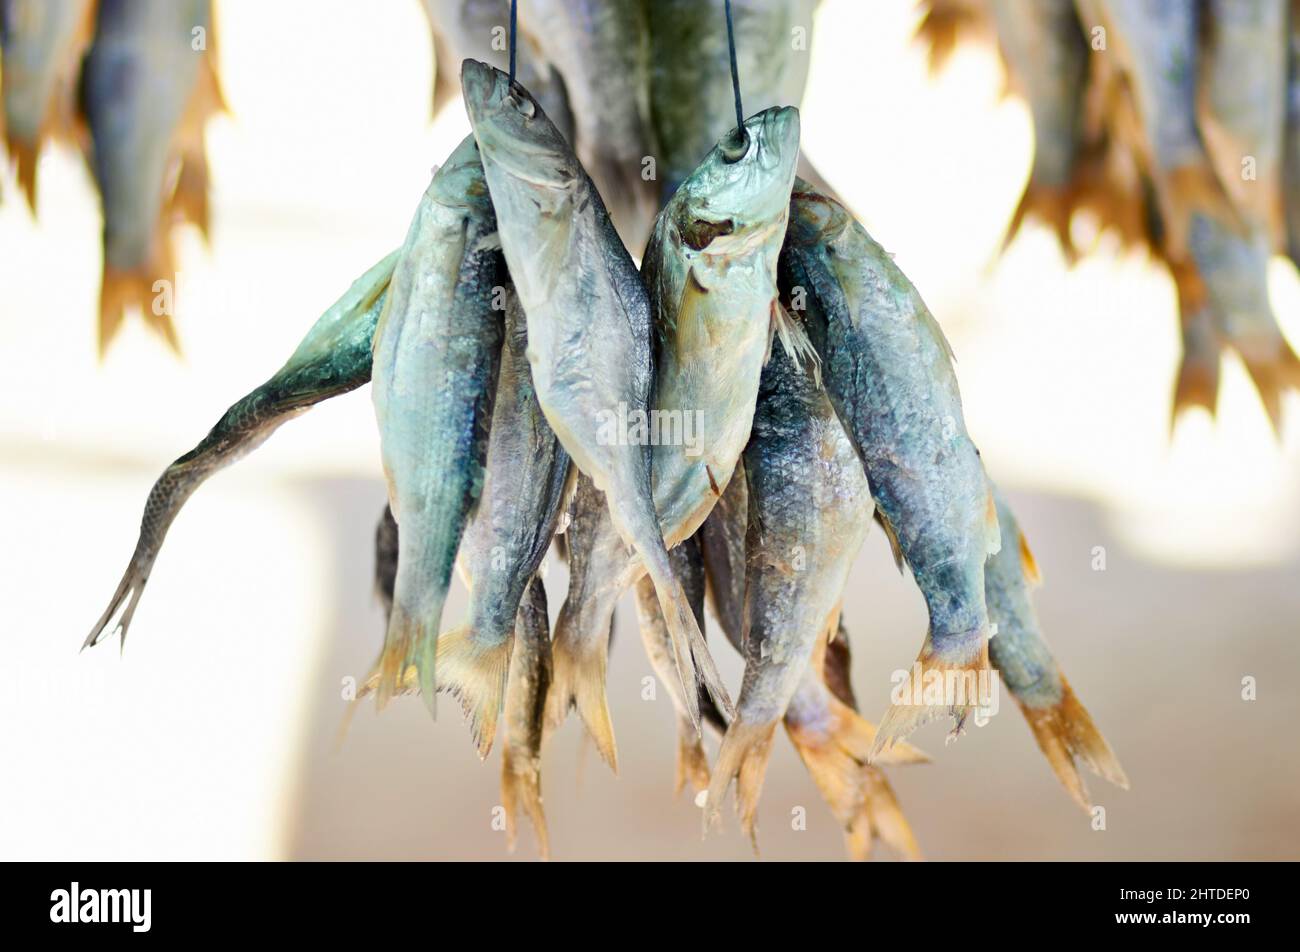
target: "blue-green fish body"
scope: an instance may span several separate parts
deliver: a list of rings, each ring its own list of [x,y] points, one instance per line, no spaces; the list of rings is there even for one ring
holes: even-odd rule
[[[420,691],[431,711],[434,703],[436,647],[442,610],[464,528],[482,493],[488,437],[502,338],[502,313],[493,306],[505,291],[506,275],[496,235],[496,224],[475,142],[468,136],[435,174],[418,207],[396,265],[387,300],[375,334],[372,389],[391,508],[401,533],[392,614],[379,664],[378,700],[381,705],[400,690],[407,665],[416,666]]]

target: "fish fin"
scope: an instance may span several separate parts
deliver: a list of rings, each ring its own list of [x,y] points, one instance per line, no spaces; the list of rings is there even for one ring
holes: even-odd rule
[[[771,321],[772,331],[796,369],[801,373],[810,373],[816,385],[821,387],[821,366],[820,357],[813,346],[803,325],[791,315],[779,301],[773,300],[771,311]]]
[[[878,838],[905,861],[921,861],[923,857],[913,832],[884,773],[872,767],[865,767],[864,771],[862,804],[846,832],[849,854],[854,860],[865,861],[870,857],[873,841]]]
[[[543,806],[540,766],[540,759],[513,750],[508,744],[503,746],[502,757],[501,790],[506,823],[507,849],[513,853],[516,847],[517,835],[517,817],[521,806],[532,823],[537,839],[539,854],[543,860],[549,859],[549,836]]]
[[[36,185],[38,152],[39,144],[16,138],[6,130],[6,144],[20,189],[24,195],[30,212],[34,218],[36,214]]]
[[[1219,354],[1217,349],[1211,361],[1199,359],[1196,355],[1185,353],[1181,361],[1174,390],[1170,423],[1171,431],[1182,414],[1195,407],[1202,407],[1213,417],[1216,411],[1219,382]]]
[[[1019,551],[1023,575],[1027,583],[1032,586],[1039,586],[1042,582],[1041,573],[1031,549],[1023,532],[1018,532]]]
[[[989,29],[986,17],[977,5],[969,0],[925,0],[921,7],[924,11],[917,30],[917,39],[927,51],[928,70],[932,76],[942,71],[958,48],[968,41],[988,39]]]
[[[1248,355],[1242,351],[1238,351],[1259,395],[1276,436],[1280,439],[1282,432],[1282,397],[1285,392],[1300,388],[1300,361],[1285,340],[1279,340],[1272,354],[1260,356]]]
[[[546,703],[546,720],[551,730],[562,724],[570,709],[576,707],[585,727],[601,756],[614,772],[618,772],[616,743],[606,695],[606,677],[609,639],[601,636],[587,651],[578,651],[557,624],[557,637],[552,641],[553,677]]]
[[[147,546],[143,537],[138,543],[126,570],[108,606],[83,642],[82,649],[96,645],[104,638],[114,617],[118,617],[117,623],[111,630],[119,635],[121,648],[124,649],[125,639],[133,617],[157,556],[159,543],[153,546]]]
[[[374,691],[377,708],[382,710],[393,696],[415,689],[419,691],[430,714],[436,716],[436,696],[434,676],[437,635],[429,621],[413,617],[400,601],[395,600],[386,633],[384,646],[376,666]]]
[[[1085,783],[1079,773],[1076,761],[1082,761],[1091,771],[1123,789],[1129,789],[1129,782],[1115,754],[1066,680],[1062,675],[1063,694],[1061,700],[1051,707],[1032,708],[1021,703],[1020,707],[1037,743],[1059,781],[1073,800],[1087,813],[1093,808]]]
[[[181,160],[180,170],[171,200],[171,207],[177,217],[196,225],[206,243],[210,240],[209,173],[205,151],[201,148],[197,151],[185,154]]]
[[[461,627],[442,634],[438,639],[436,647],[437,683],[439,691],[449,693],[459,701],[470,724],[471,731],[480,758],[486,758],[491,749],[505,692],[513,639],[508,637],[499,644],[485,646],[476,642],[472,629]]]
[[[1072,266],[1078,261],[1078,254],[1071,237],[1070,229],[1073,213],[1079,202],[1076,190],[1072,184],[1064,186],[1050,186],[1037,183],[1031,177],[1009,224],[1002,245],[1002,252],[1006,251],[1015,239],[1026,220],[1038,221],[1053,232],[1068,266]]]
[[[155,293],[153,288],[156,281],[165,280],[175,289],[175,271],[171,263],[170,250],[160,222],[156,239],[159,249],[154,260],[137,269],[122,270],[104,262],[101,286],[99,321],[99,356],[102,361],[111,342],[120,329],[128,310],[137,308],[148,327],[161,336],[176,355],[181,356],[180,341],[171,315],[165,311],[156,314],[154,306]]]
[[[877,762],[884,751],[922,726],[948,713],[954,720],[954,726],[947,737],[950,742],[963,734],[967,716],[981,705],[980,675],[990,678],[987,632],[980,632],[976,646],[968,646],[954,658],[941,658],[936,651],[931,638],[928,634],[917,660],[920,666],[922,695],[919,701],[909,696],[906,701],[893,703],[880,723],[868,757],[871,762]],[[913,684],[910,678],[907,685],[909,693]],[[931,683],[935,674],[939,676],[937,683]],[[939,697],[931,697],[937,691]]]
[[[898,537],[894,529],[877,506],[875,513],[876,520],[881,527],[888,541],[894,561],[900,573],[904,570],[905,561]]]
[[[674,788],[674,795],[680,795],[688,782],[696,793],[707,790],[710,782],[710,772],[707,758],[700,735],[687,717],[678,717],[678,741]]]
[[[987,491],[986,505],[985,524],[987,544],[986,554],[990,556],[997,554],[1001,549],[1001,533],[997,510],[996,501],[991,488]]]
[[[736,807],[743,831],[748,835],[757,854],[756,825],[756,812],[771,751],[776,723],[750,724],[735,719],[724,736],[707,792],[704,807],[704,830],[706,834],[718,822],[722,802],[733,779],[736,779]]]

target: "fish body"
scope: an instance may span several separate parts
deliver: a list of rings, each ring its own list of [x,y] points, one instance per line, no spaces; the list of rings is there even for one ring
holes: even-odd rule
[[[1051,768],[1074,801],[1087,812],[1093,807],[1075,761],[1081,761],[1097,774],[1126,789],[1129,783],[1117,758],[1064,677],[1043,638],[1030,595],[1030,586],[1038,583],[1039,573],[1027,543],[1006,499],[994,489],[1002,535],[1002,549],[989,560],[986,573],[986,593],[990,616],[997,626],[997,635],[990,643],[990,659],[1013,694]]]
[[[1228,195],[1253,231],[1265,233],[1271,246],[1282,247],[1285,224],[1280,188],[1285,136],[1289,38],[1288,31],[1288,4],[1283,0],[1243,3],[1238,0],[1205,0],[1205,26],[1198,66],[1198,124],[1208,155]]]
[[[721,6],[690,0],[657,0],[646,5],[650,40],[650,114],[659,150],[658,172],[661,205],[669,199],[735,123],[735,105],[731,80],[726,21]],[[808,75],[815,0],[735,0],[732,6],[736,38],[737,66],[746,108],[753,114],[778,106],[797,106],[802,98]]]
[[[496,225],[474,139],[468,136],[435,174],[416,211],[394,271],[387,300],[375,333],[372,388],[390,504],[399,529],[399,553],[392,614],[379,664],[380,678],[376,693],[380,706],[401,689],[406,666],[416,666],[420,692],[431,711],[434,706],[436,646],[443,605],[465,524],[483,491],[484,468],[502,338],[502,316],[493,303],[507,280],[495,236]]]
[[[773,107],[747,119],[745,153],[737,158],[727,137],[718,143],[680,186],[658,218],[642,269],[650,295],[657,334],[655,407],[660,423],[652,451],[655,502],[669,547],[695,534],[727,483],[749,437],[761,375],[778,309],[777,269],[798,158],[799,114],[793,107]]]
[[[737,807],[744,830],[754,837],[756,809],[776,725],[782,720],[808,666],[819,635],[837,629],[840,603],[847,576],[870,526],[873,508],[865,473],[832,405],[810,372],[801,371],[779,346],[765,369],[744,468],[748,484],[745,599],[745,669],[734,718],[721,744],[705,807],[706,827],[716,816],[731,780],[737,777]]]
[[[90,0],[3,0],[0,4],[0,96],[4,97],[0,124],[16,175],[33,214],[36,207],[36,164],[43,141],[52,134],[65,133],[70,126],[76,74],[93,29],[94,3]]]
[[[462,62],[468,58],[484,61],[499,69],[509,69],[509,46],[510,0],[422,0],[432,28],[435,53],[435,82],[433,112],[436,117],[446,103],[460,98],[460,71]],[[546,59],[534,39],[521,29],[518,38],[516,53],[516,79],[526,88],[530,90],[555,124],[571,142],[573,137],[573,125],[563,81],[558,71]]]
[[[693,698],[697,670],[723,709],[731,706],[683,592],[672,571],[651,492],[650,459],[645,447],[608,430],[608,422],[623,413],[647,413],[654,376],[649,299],[636,268],[615,232],[600,197],[576,156],[535,100],[504,74],[478,61],[464,63],[462,86],[500,226],[501,244],[527,318],[529,360],[540,406],[567,453],[604,494],[618,534],[634,548],[655,584],[672,635],[684,692]]]
[[[212,27],[210,5],[206,0],[99,0],[95,36],[83,64],[81,100],[91,139],[91,168],[102,199],[104,264],[100,304],[100,342],[101,354],[115,335],[129,309],[138,308],[147,324],[176,349],[180,349],[169,310],[156,307],[157,280],[176,285],[168,230],[177,218],[201,216],[206,200],[199,195],[178,191],[181,185],[206,191],[206,166],[201,164],[203,122],[220,106],[207,36]],[[204,42],[196,45],[196,32],[201,30]]]
[[[452,692],[461,700],[472,723],[476,742],[483,757],[490,749],[506,683],[510,654],[524,592],[543,562],[561,514],[570,481],[571,462],[543,416],[532,386],[526,353],[527,341],[525,319],[516,297],[508,291],[505,313],[505,333],[488,443],[482,494],[461,542],[458,560],[471,592],[465,625],[440,635],[437,660],[439,690]]]
[[[395,250],[357,279],[345,294],[320,317],[282,368],[271,378],[231,406],[200,444],[172,463],[154,485],[147,500],[135,551],[111,602],[86,639],[86,645],[96,644],[109,630],[109,623],[121,612],[116,629],[123,641],[167,532],[186,501],[208,477],[238,460],[264,442],[280,425],[325,399],[358,388],[370,381],[372,340],[398,254]]]
[[[510,656],[509,675],[505,700],[501,787],[508,847],[513,852],[516,842],[517,816],[521,806],[535,829],[540,856],[545,860],[549,855],[549,838],[543,808],[541,788],[541,750],[544,733],[544,710],[551,679],[549,624],[544,586],[540,577],[533,576],[520,603],[514,631],[515,647]]]
[[[861,461],[882,520],[901,559],[908,564],[928,607],[929,629],[918,661],[925,672],[955,672],[943,679],[958,686],[974,682],[987,666],[988,620],[984,599],[984,561],[1000,544],[994,508],[977,450],[965,428],[959,392],[946,339],[916,290],[879,244],[839,205],[802,183],[796,183],[785,250],[781,260],[782,293],[790,308],[806,312],[809,335],[821,359],[826,390]],[[893,705],[880,724],[877,745],[882,746],[949,710],[959,732],[969,711],[979,704],[968,692],[954,690],[942,705],[918,703]]]
[[[562,75],[572,108],[573,134],[570,139],[598,190],[623,241],[635,253],[641,251],[656,210],[654,181],[643,176],[645,160],[656,155],[649,124],[647,103],[649,58],[645,6],[641,0],[532,0],[519,6],[520,29]],[[520,74],[520,83],[537,95]],[[544,109],[549,104],[537,96]]]

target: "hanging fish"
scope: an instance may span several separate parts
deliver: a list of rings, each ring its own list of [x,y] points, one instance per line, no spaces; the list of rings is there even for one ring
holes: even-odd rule
[[[1229,347],[1240,353],[1275,428],[1280,426],[1282,392],[1300,383],[1300,363],[1283,337],[1268,300],[1266,268],[1271,246],[1267,231],[1256,228],[1234,208],[1211,159],[1198,122],[1198,87],[1202,70],[1242,61],[1226,44],[1244,33],[1222,34],[1212,41],[1219,47],[1204,58],[1197,49],[1202,29],[1211,27],[1199,5],[1158,0],[1079,0],[1080,9],[1090,21],[1105,26],[1111,41],[1106,63],[1119,72],[1131,99],[1129,107],[1116,110],[1116,116],[1132,115],[1137,121],[1135,152],[1141,156],[1152,183],[1162,225],[1162,255],[1168,262],[1178,290],[1185,335],[1200,319],[1201,310],[1209,310],[1220,348]],[[1202,358],[1182,366],[1175,388],[1174,415],[1195,404],[1212,408],[1217,398],[1217,365],[1206,374]],[[1266,95],[1256,104],[1264,110],[1276,110]],[[1225,140],[1222,130],[1209,135]],[[1243,129],[1247,120],[1230,123]]]
[[[743,143],[727,135],[676,192],[658,220],[642,266],[657,329],[656,386],[651,411],[636,442],[649,443],[655,503],[666,544],[672,548],[695,534],[726,486],[749,436],[760,375],[774,324],[783,318],[778,308],[775,270],[784,231],[798,150],[798,111],[788,107],[768,110],[746,120]],[[605,524],[592,529],[602,596],[598,601],[571,585],[570,599],[580,599],[557,620],[555,644],[558,671],[565,667],[561,659],[576,654],[569,645],[595,645],[608,628],[617,599],[645,570],[618,542],[608,515]],[[681,698],[695,723],[694,694]]]
[[[458,563],[471,591],[465,624],[440,636],[437,649],[438,689],[457,696],[469,717],[480,756],[486,757],[491,746],[507,680],[511,647],[524,591],[544,560],[572,484],[570,461],[543,416],[533,389],[526,355],[527,341],[525,319],[515,294],[509,291],[505,311],[505,337],[492,416],[481,497],[460,543]]]
[[[179,343],[168,307],[159,307],[157,281],[174,288],[176,281],[169,232],[176,220],[189,218],[206,230],[206,164],[198,164],[203,153],[203,127],[208,117],[223,107],[216,82],[210,4],[204,0],[99,0],[95,36],[82,68],[80,101],[91,135],[91,168],[102,199],[104,266],[100,298],[99,343],[102,356],[130,309],[138,308],[145,322],[179,352]]]
[[[1026,219],[1037,219],[1053,229],[1065,254],[1074,254],[1069,224],[1079,200],[1078,166],[1084,150],[1084,104],[1089,53],[1072,0],[1003,0],[991,4],[1002,54],[1012,86],[1027,100],[1034,131],[1034,155],[1029,179],[1005,239],[1009,243]]]
[[[447,103],[460,100],[460,67],[466,58],[478,59],[504,71],[509,66],[509,48],[510,0],[423,0],[423,6],[432,26],[435,60],[435,82],[433,98],[433,113],[435,118]],[[566,139],[573,142],[573,122],[562,77],[552,64],[547,61],[534,39],[521,30],[517,38],[517,78],[522,86],[530,90]]]
[[[0,94],[4,98],[0,124],[17,180],[34,215],[36,209],[37,163],[43,143],[55,135],[70,136],[75,80],[83,52],[90,41],[94,22],[94,0],[0,0]]]
[[[627,247],[637,254],[642,250],[657,207],[653,180],[646,178],[646,161],[656,154],[649,123],[647,102],[649,55],[644,6],[642,0],[529,0],[519,5],[520,34],[533,42],[562,75],[572,108],[573,133],[568,137],[606,206],[612,221]],[[554,122],[549,103],[528,83],[528,77],[520,73],[516,78],[535,98]]]
[[[664,204],[734,125],[736,113],[731,80],[727,25],[721,3],[702,3],[697,0],[657,0],[646,5],[650,40],[650,113],[658,147],[659,200]],[[818,0],[735,0],[732,5],[738,70],[747,108],[754,114],[779,106],[798,105],[802,99],[810,65],[813,16]]]
[[[210,475],[227,467],[260,445],[283,423],[325,399],[353,390],[370,381],[372,339],[399,253],[393,251],[354,282],[347,292],[320,317],[283,367],[267,381],[230,407],[200,444],[170,465],[149,493],[135,551],[111,602],[84,642],[87,646],[99,643],[120,611],[116,628],[123,641],[167,532],[186,501]]]
[[[613,229],[598,193],[567,143],[528,92],[491,66],[471,60],[464,63],[462,83],[472,126],[482,152],[487,181],[499,220],[501,244],[527,317],[530,364],[538,398],[547,419],[574,462],[604,494],[618,533],[635,549],[655,584],[673,640],[684,692],[693,698],[697,672],[724,710],[731,706],[681,587],[673,575],[651,492],[649,457],[644,446],[609,430],[621,414],[647,414],[653,381],[650,303],[636,268]]]
[[[674,793],[680,794],[688,782],[696,793],[708,789],[709,768],[701,737],[692,722],[676,674],[671,640],[650,580],[644,576],[635,587],[637,615],[644,648],[657,677],[669,695],[676,713],[678,741]],[[701,629],[705,628],[705,577],[698,540],[693,538],[670,550],[670,556],[677,576],[681,580]],[[703,719],[720,732],[726,731],[727,720],[712,704],[707,692],[699,691],[698,703]]]
[[[392,614],[378,666],[377,702],[381,707],[402,688],[402,677],[408,664],[417,668],[419,692],[432,713],[435,701],[435,667],[439,626],[453,565],[469,515],[480,499],[502,339],[502,316],[495,303],[507,283],[492,210],[475,141],[468,135],[433,177],[412,220],[375,333],[372,388],[391,509],[399,527],[399,554]],[[499,654],[500,677],[504,679],[509,648]]]
[[[1092,804],[1075,762],[1081,761],[1097,774],[1126,790],[1129,784],[1119,761],[1064,677],[1042,637],[1028,588],[1039,583],[1039,572],[1027,543],[1005,498],[995,489],[1002,543],[1000,551],[989,559],[986,571],[986,595],[990,617],[997,626],[997,635],[990,641],[990,658],[1020,707],[1039,746],[1063,787],[1080,807],[1091,812]]]
[[[704,808],[706,829],[715,821],[732,778],[737,780],[737,809],[744,831],[754,839],[756,810],[775,730],[800,685],[819,635],[837,629],[840,603],[848,573],[871,524],[872,502],[864,471],[833,407],[810,373],[801,371],[781,347],[775,347],[763,375],[751,439],[745,450],[745,475],[748,481],[748,527],[746,539],[745,669],[735,717],[724,734]]]
[[[514,852],[517,836],[517,817],[521,806],[530,820],[537,836],[539,853],[543,859],[549,858],[549,839],[541,795],[541,750],[544,733],[544,710],[551,677],[549,626],[546,597],[542,579],[534,575],[529,583],[520,605],[514,631],[515,646],[511,654],[505,702],[505,726],[502,749],[501,786],[508,850]]]
[[[948,710],[955,722],[953,734],[960,734],[970,711],[979,706],[977,684],[988,668],[988,619],[984,599],[984,562],[1000,545],[995,509],[975,444],[966,432],[951,352],[941,329],[908,279],[859,223],[832,200],[797,181],[791,205],[790,224],[781,261],[782,296],[787,308],[806,314],[809,335],[820,357],[827,391],[860,458],[875,502],[900,562],[906,561],[927,603],[930,624],[918,660],[924,682],[939,678],[955,687],[940,705],[918,698],[892,706],[880,724],[876,744],[879,750]]]

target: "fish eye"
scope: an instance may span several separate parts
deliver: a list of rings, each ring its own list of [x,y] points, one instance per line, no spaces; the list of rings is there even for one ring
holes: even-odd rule
[[[724,160],[729,163],[733,163],[743,158],[748,150],[750,141],[748,131],[743,127],[737,127],[721,142],[721,153]]]
[[[703,219],[692,219],[681,230],[683,241],[689,247],[697,251],[704,250],[715,238],[732,234],[735,229],[734,220],[728,219],[718,222],[714,222]]]

